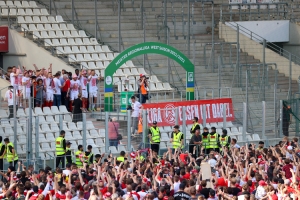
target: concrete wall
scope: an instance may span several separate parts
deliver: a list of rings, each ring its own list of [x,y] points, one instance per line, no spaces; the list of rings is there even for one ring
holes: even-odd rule
[[[36,64],[40,68],[44,67],[47,69],[52,62],[53,72],[59,71],[63,69],[73,72],[74,68],[68,65],[62,60],[58,58],[53,56],[47,51],[43,48],[38,46],[32,41],[28,39],[23,37],[21,34],[14,30],[9,29],[9,53],[4,55],[4,70],[9,66],[24,66],[28,69],[34,69],[33,64]],[[25,56],[18,55],[14,56],[14,54],[25,54]]]
[[[260,44],[243,35],[244,34],[239,34],[240,47],[241,51],[246,52],[250,55],[254,56],[254,58],[259,59],[262,63],[263,59],[263,46]],[[289,77],[289,60],[272,51],[268,49],[265,50],[266,57],[265,62],[268,63],[277,63],[278,68],[279,72],[285,74],[285,76]],[[224,24],[220,23],[219,24],[219,37],[224,39],[227,42],[236,42],[237,40],[237,35],[236,31],[232,29],[232,28]],[[300,73],[300,66],[293,63],[292,64],[292,79],[294,80],[298,80],[298,77]]]
[[[288,43],[283,44],[283,48],[288,51],[300,57],[300,27],[299,25],[294,23],[290,23],[289,31],[290,33],[290,39]]]

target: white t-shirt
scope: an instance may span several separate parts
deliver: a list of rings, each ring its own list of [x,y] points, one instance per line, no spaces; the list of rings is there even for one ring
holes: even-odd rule
[[[5,95],[5,99],[9,100],[8,101],[8,106],[14,105],[13,100],[14,96],[13,95],[13,89],[6,91]],[[17,95],[17,92],[16,93]]]
[[[135,101],[135,103],[132,103],[132,109],[133,109],[131,117],[139,117],[139,112],[141,105],[138,101]]]
[[[94,92],[98,90],[97,83],[98,76],[97,75],[91,76],[90,74],[89,79],[90,79],[89,84],[89,92]]]
[[[140,194],[139,195],[140,197],[140,200],[143,200],[147,194],[146,192],[141,191],[136,193]]]
[[[45,82],[46,82],[46,86],[47,92],[52,92],[53,94],[53,89],[55,86],[54,87],[54,82],[52,78],[47,78]]]
[[[61,95],[61,87],[60,89],[61,85],[61,81],[57,78],[54,78],[53,81],[54,81],[54,85],[53,94]]]
[[[80,81],[78,80],[74,81],[76,80],[71,80],[70,82],[70,86],[71,92],[78,92],[81,85]]]
[[[72,172],[69,170],[63,170],[63,174],[65,174],[66,176],[70,176],[68,175]]]
[[[27,84],[23,86],[25,92],[28,92],[26,93],[30,92],[30,90],[31,82],[29,77],[23,77],[22,80],[22,84]]]
[[[16,74],[12,72],[10,75],[10,81],[12,86],[18,86],[18,78],[14,75]]]
[[[217,162],[215,159],[209,159],[208,161],[208,165],[209,163],[211,167],[214,168],[216,166]]]
[[[181,182],[179,181],[180,182],[176,182],[173,184],[174,188],[174,193],[178,192],[179,188],[179,186]]]
[[[19,90],[22,89],[22,80],[23,76],[24,75],[20,74],[17,76],[18,80]]]
[[[86,77],[81,76],[80,80],[81,84],[82,90],[86,90],[86,88],[88,80]]]

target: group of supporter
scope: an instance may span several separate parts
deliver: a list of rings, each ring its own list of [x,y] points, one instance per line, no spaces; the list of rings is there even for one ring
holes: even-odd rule
[[[24,67],[9,67],[9,68],[5,76],[16,90],[17,94],[17,105],[20,107],[28,107],[28,101],[29,97],[34,97],[34,105],[39,107],[56,106],[65,105],[69,111],[72,111],[72,102],[80,96],[82,100],[82,108],[83,112],[92,111],[97,109],[96,105],[97,99],[98,88],[97,84],[101,77],[95,73],[95,70],[82,70],[76,69],[74,73],[67,71],[63,69],[54,73],[52,70],[52,63],[48,69],[42,68],[40,69],[34,64],[35,70],[28,70]]]
[[[19,162],[17,170],[11,166],[2,174],[3,180],[0,184],[0,199],[27,199],[31,200],[40,199],[82,199],[126,200],[201,200],[205,199],[209,200],[226,199],[231,200],[236,199],[281,200],[300,199],[300,186],[299,145],[296,137],[291,141],[286,137],[275,146],[265,147],[262,142],[258,147],[254,144],[224,146],[220,152],[212,151],[207,155],[202,147],[199,157],[180,149],[169,149],[160,156],[150,149],[141,149],[135,152],[120,152],[120,155],[94,155],[95,161],[84,162],[79,165],[76,156],[76,162],[67,164],[65,168],[52,169],[48,166],[44,169],[36,169],[32,166],[26,167]]]

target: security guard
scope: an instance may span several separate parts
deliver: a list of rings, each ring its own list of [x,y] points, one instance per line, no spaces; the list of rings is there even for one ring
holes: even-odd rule
[[[95,161],[94,159],[93,163],[96,164],[100,161],[98,160],[101,160],[101,155],[100,154],[96,154],[95,157]]]
[[[120,154],[121,155],[117,157],[117,161],[119,162],[123,162],[128,159],[126,158],[125,157],[125,151],[121,151]]]
[[[66,141],[66,159],[67,163],[72,164],[72,160],[71,149],[70,148],[72,143],[68,141],[67,143]]]
[[[231,140],[230,136],[227,136],[227,130],[225,129],[222,130],[222,135],[219,139],[221,149],[222,151],[222,147],[229,147],[231,142]]]
[[[88,164],[92,164],[93,162],[93,156],[94,156],[92,152],[92,146],[90,145],[87,146],[87,151],[85,152],[86,160],[87,165]]]
[[[0,136],[0,171],[3,171],[3,163],[6,152],[6,150],[5,152],[6,148],[5,144],[2,143],[2,136]]]
[[[220,137],[218,133],[216,133],[216,129],[215,127],[211,127],[211,132],[208,136],[209,140],[209,145],[210,151],[214,151],[219,152],[220,143],[219,142],[219,137]]]
[[[62,168],[66,167],[65,166],[65,160],[66,146],[66,142],[64,136],[65,138],[65,131],[63,130],[61,130],[60,135],[57,139],[56,137],[56,167],[59,167],[61,161],[62,165]]]
[[[173,150],[178,149],[178,148],[183,149],[184,147],[184,137],[182,132],[180,132],[179,127],[179,125],[176,125],[173,127],[173,131],[171,135],[171,142],[173,146]]]
[[[204,127],[203,130],[204,132],[202,134],[202,145],[204,148],[204,154],[208,154],[209,152],[210,147],[209,144],[209,129],[206,127]]]
[[[16,165],[18,162],[18,156],[16,151],[15,151],[13,143],[12,144],[9,140],[9,138],[5,138],[4,140],[6,147],[6,154],[7,162],[8,162],[10,166],[12,166],[16,167]]]
[[[149,130],[148,135],[151,146],[151,150],[156,152],[157,154],[159,151],[160,142],[161,134],[159,128],[157,126],[157,122],[155,121],[153,121],[153,125],[152,126]]]
[[[193,126],[191,128],[190,132],[191,134],[195,134],[196,129],[197,130],[200,130],[200,126],[198,122],[198,117],[194,117],[193,122]]]
[[[81,167],[83,166],[83,162],[82,162],[84,159],[83,145],[78,145],[78,149],[75,153],[75,158],[76,156],[75,164],[76,162],[77,167]]]

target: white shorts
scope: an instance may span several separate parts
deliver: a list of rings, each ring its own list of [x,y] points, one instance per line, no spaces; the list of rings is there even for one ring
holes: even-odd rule
[[[97,91],[92,91],[88,94],[91,95],[88,97],[97,97]]]
[[[77,91],[71,91],[70,94],[70,100],[73,101],[73,100],[78,98],[78,96],[79,92]]]
[[[88,94],[86,90],[82,90],[82,97],[84,98],[88,98]]]
[[[23,90],[23,98],[25,99],[29,99],[29,98],[31,94],[31,92],[30,91],[24,92]],[[25,96],[24,97],[24,95],[25,95]]]
[[[46,101],[53,101],[53,92],[47,92],[46,95]]]

